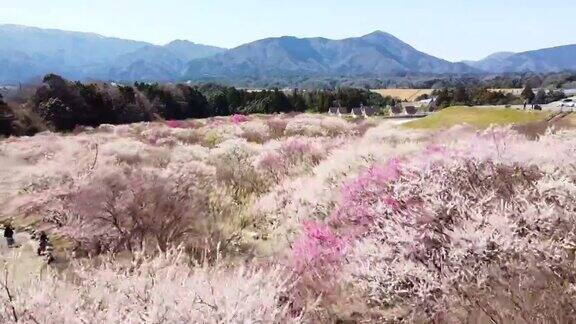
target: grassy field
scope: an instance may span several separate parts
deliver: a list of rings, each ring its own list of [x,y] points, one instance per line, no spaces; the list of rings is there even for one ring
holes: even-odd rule
[[[442,110],[425,118],[410,122],[405,124],[405,127],[416,129],[442,129],[449,128],[456,125],[464,123],[477,128],[485,128],[491,125],[521,124],[541,121],[544,120],[549,116],[548,112],[523,111],[491,107],[451,107]]]

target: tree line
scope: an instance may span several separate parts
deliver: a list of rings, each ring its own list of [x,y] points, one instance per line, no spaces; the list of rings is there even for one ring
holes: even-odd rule
[[[130,85],[73,82],[54,74],[44,76],[42,83],[25,103],[16,106],[0,101],[0,135],[27,135],[45,129],[51,129],[57,131],[69,131],[78,126],[97,126],[101,124],[120,124],[158,120],[174,120],[257,113],[267,114],[310,111],[315,112],[326,112],[332,106],[337,105],[350,108],[366,105],[383,107],[395,103],[391,97],[384,97],[364,89],[344,88],[329,90],[301,91],[297,89],[287,93],[278,89],[255,91],[244,90],[215,84],[207,84],[195,86],[180,84],[137,83]],[[28,123],[19,119],[28,118]]]
[[[277,89],[253,91],[211,83],[200,85],[144,83],[135,83],[131,85],[123,85],[111,83],[90,83],[72,82],[54,74],[44,76],[42,85],[25,94],[17,101],[6,102],[0,95],[0,136],[21,135],[31,135],[47,129],[58,131],[69,131],[79,126],[97,126],[101,124],[122,124],[158,120],[173,120],[242,114],[266,114],[308,111],[322,113],[335,106],[350,108],[358,107],[362,105],[380,107],[396,107],[399,100],[391,97],[386,97],[362,88],[340,88],[325,90],[291,90],[287,92]],[[527,103],[544,104],[565,98],[563,91],[539,89],[535,94],[530,83],[526,83],[522,95],[490,90],[488,86],[461,85],[434,90],[432,96],[434,100],[429,109],[437,109],[457,105],[506,105]]]
[[[447,87],[439,89],[433,91],[432,95],[435,99],[435,107],[442,108],[453,106],[495,105],[508,105],[528,103],[538,105],[545,104],[567,98],[563,91],[550,89],[551,90],[540,89],[535,93],[530,85],[526,85],[520,95],[516,95],[510,92],[490,90],[486,87],[481,87],[469,86],[471,87],[460,86],[449,88]]]
[[[451,88],[459,86],[469,87],[506,88],[521,88],[528,85],[534,88],[564,89],[576,88],[576,72],[541,73],[529,72],[520,73],[452,75],[439,75],[415,73],[400,73],[384,77],[363,77],[359,76],[325,77],[293,76],[261,78],[219,79],[208,78],[198,80],[202,82],[215,82],[251,88],[261,88],[282,87],[310,89],[360,88],[367,89],[396,88],[431,89]]]

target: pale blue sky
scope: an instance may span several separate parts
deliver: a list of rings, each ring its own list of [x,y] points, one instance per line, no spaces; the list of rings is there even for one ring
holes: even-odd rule
[[[262,38],[289,35],[301,37],[319,36],[336,39],[362,35],[377,30],[387,31],[422,51],[448,60],[478,59],[497,51],[519,51],[576,43],[576,0],[557,0],[553,1],[527,0],[334,0],[245,0],[241,1],[219,0],[16,0],[0,0],[0,23],[10,23],[49,28],[94,32],[107,36],[141,40],[162,44],[175,39],[187,39],[195,42],[226,47],[231,47]]]

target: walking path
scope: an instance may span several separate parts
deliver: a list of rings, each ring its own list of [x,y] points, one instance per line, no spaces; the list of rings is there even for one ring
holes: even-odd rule
[[[38,243],[27,232],[18,232],[14,235],[16,247],[9,248],[4,238],[0,237],[0,282],[4,283],[6,270],[8,273],[8,281],[10,285],[16,287],[27,284],[32,280],[38,278],[47,268],[47,264],[44,257],[37,256]]]

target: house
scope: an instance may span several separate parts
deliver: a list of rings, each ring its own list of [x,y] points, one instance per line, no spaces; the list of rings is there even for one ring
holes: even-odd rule
[[[348,114],[349,112],[347,108],[343,107],[331,107],[330,109],[329,107],[328,113],[331,115],[335,115],[339,116]]]
[[[431,98],[428,99],[426,99],[418,101],[418,103],[419,103],[421,107],[429,107],[432,103],[435,100]]]
[[[344,107],[339,107],[338,110],[338,116],[345,115],[349,114],[349,112],[348,108]]]
[[[357,117],[364,116],[363,108],[352,108],[351,113],[352,117]]]
[[[375,116],[378,112],[378,110],[374,107],[370,106],[368,107],[363,107],[364,109],[364,117],[368,117]]]
[[[406,110],[407,107],[420,108],[425,106],[419,102],[403,102],[401,103],[403,110]]]
[[[345,107],[333,107],[329,108],[328,113],[331,115],[335,115],[339,116],[346,115],[350,114],[353,117],[367,117],[374,116],[378,113],[378,109],[375,107],[370,107],[372,106],[366,107],[362,106],[360,107],[353,108],[350,110]]]
[[[406,113],[406,114],[411,115],[413,115],[417,113],[418,112],[418,108],[414,106],[405,106],[404,109]]]
[[[370,106],[366,107],[364,106],[360,106],[362,107],[352,108],[351,113],[352,117],[369,117],[374,116],[377,114],[378,110],[377,108]]]
[[[423,100],[414,102],[403,102],[401,103],[402,109],[404,112],[417,110],[422,111],[434,111],[436,107],[435,100],[436,99],[427,99]]]

